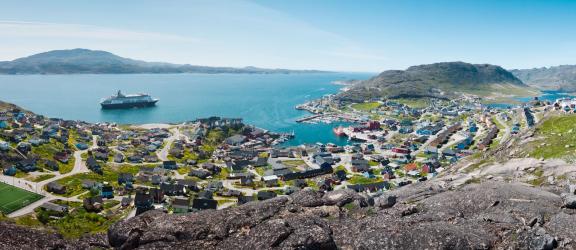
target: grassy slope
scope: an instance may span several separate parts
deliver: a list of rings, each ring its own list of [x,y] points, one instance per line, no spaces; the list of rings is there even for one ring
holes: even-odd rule
[[[412,108],[423,108],[427,107],[430,103],[431,98],[398,98],[393,100],[393,101],[399,103],[404,104]]]
[[[360,111],[369,111],[377,108],[381,105],[377,102],[367,102],[363,103],[357,103],[352,105],[352,108],[357,110]]]
[[[82,188],[82,180],[92,180],[102,182],[108,182],[112,185],[116,187],[119,173],[131,173],[135,175],[139,170],[140,168],[139,166],[129,165],[123,165],[117,168],[105,167],[103,169],[103,175],[100,175],[93,172],[77,174],[58,180],[58,183],[65,185],[67,189],[65,194],[62,196],[69,197],[78,195],[87,191]]]
[[[531,157],[548,159],[553,158],[558,158],[573,162],[576,160],[576,125],[576,115],[563,115],[549,118],[549,119],[543,122],[541,126],[537,128],[534,137],[538,139],[529,143],[524,147]]]

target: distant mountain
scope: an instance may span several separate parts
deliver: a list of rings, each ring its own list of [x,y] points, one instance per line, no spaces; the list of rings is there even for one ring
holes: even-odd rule
[[[513,74],[527,84],[537,88],[549,90],[556,90],[570,92],[576,92],[576,65],[560,65],[562,66],[535,68],[531,69],[511,70]]]
[[[0,74],[116,74],[139,73],[249,73],[268,74],[309,73],[321,73],[326,71],[307,70],[269,69],[253,67],[236,68],[230,67],[214,67],[151,62],[140,61],[121,57],[105,51],[82,49],[73,49],[69,50],[57,50],[41,53],[11,61],[0,62]]]
[[[529,91],[529,87],[511,73],[499,66],[484,64],[472,64],[461,62],[443,62],[433,64],[414,66],[410,67],[406,70],[393,70],[385,71],[378,75],[370,79],[355,84],[349,91],[344,92],[339,96],[343,99],[354,101],[362,101],[377,98],[385,97],[389,98],[420,97],[449,98],[455,97],[460,93],[476,94],[482,96],[517,94],[520,92]]]

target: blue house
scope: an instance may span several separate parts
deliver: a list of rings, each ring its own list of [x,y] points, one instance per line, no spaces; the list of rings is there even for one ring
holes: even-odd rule
[[[88,145],[87,145],[84,143],[78,143],[75,145],[77,149],[81,150],[85,150],[88,149]]]
[[[16,164],[16,168],[17,168],[24,172],[29,172],[36,171],[37,167],[36,166],[36,161],[32,159],[25,159],[20,161]]]
[[[407,134],[412,133],[413,130],[411,126],[402,126],[399,131],[399,133],[403,134]]]
[[[146,211],[154,209],[153,208],[153,204],[154,198],[151,192],[145,191],[137,191],[135,197],[134,202],[136,209],[137,207],[136,214],[137,215],[138,215]]]
[[[169,169],[174,170],[178,169],[177,163],[174,161],[163,161],[163,168],[165,169]]]
[[[364,171],[362,175],[367,178],[373,178],[375,177],[374,174],[373,174],[368,171],[365,172]]]
[[[101,197],[109,199],[114,198],[113,191],[113,187],[109,185],[108,185],[101,187]]]
[[[420,135],[428,135],[428,136],[432,135],[432,131],[428,128],[430,127],[423,127],[425,128],[421,128],[416,131],[417,134]]]
[[[4,120],[0,120],[0,129],[4,129],[8,127],[8,123]]]
[[[454,156],[449,159],[449,160],[451,164],[453,164],[457,162],[459,160],[457,156]]]
[[[17,169],[13,166],[6,168],[3,170],[3,174],[9,176],[15,176],[15,175],[17,171]]]

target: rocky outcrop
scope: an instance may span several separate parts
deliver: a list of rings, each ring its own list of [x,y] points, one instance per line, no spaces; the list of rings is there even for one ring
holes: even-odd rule
[[[374,249],[530,249],[576,248],[573,227],[576,223],[576,210],[564,208],[562,196],[518,183],[489,182],[464,186],[454,190],[445,189],[440,185],[430,182],[416,184],[372,198],[347,190],[339,190],[325,194],[311,189],[305,189],[290,196],[284,196],[260,202],[253,202],[233,208],[180,215],[170,215],[155,211],[149,211],[139,216],[113,225],[108,232],[107,241],[86,238],[71,242],[52,234],[14,227],[7,230],[0,228],[0,249],[19,248],[19,243],[32,235],[39,241],[28,241],[27,249],[42,248],[88,248],[106,244],[108,248],[127,249]],[[27,230],[31,232],[22,232],[17,230]]]
[[[66,240],[61,235],[48,231],[28,228],[5,222],[0,222],[0,249],[5,250],[52,249],[95,249],[99,248],[104,249],[109,247],[106,236],[102,234],[90,235],[78,240]]]

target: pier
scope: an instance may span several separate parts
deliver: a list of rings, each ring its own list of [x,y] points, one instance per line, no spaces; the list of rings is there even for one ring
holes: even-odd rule
[[[309,116],[301,118],[296,120],[297,123],[300,123],[311,120],[321,117],[321,115],[311,115],[313,116]]]

